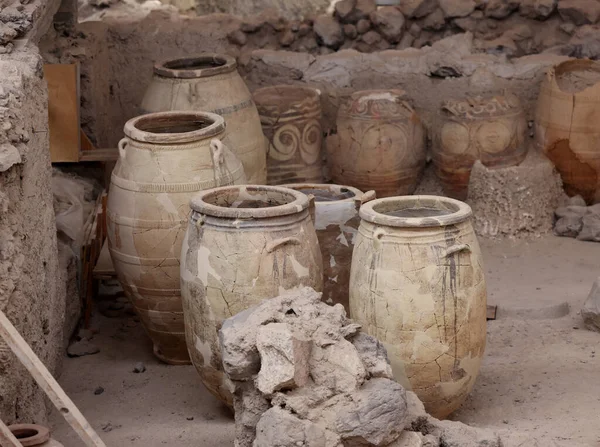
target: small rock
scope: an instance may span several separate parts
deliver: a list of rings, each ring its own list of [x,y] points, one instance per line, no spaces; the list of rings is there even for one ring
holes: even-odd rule
[[[377,10],[377,5],[376,0],[357,0],[356,5],[354,10],[355,18],[356,18],[355,22],[358,22],[359,20],[369,18],[370,14]]]
[[[465,17],[470,15],[475,9],[476,4],[474,0],[439,0],[440,7],[444,14],[448,18],[461,17]]]
[[[391,6],[384,6],[371,14],[370,19],[377,31],[390,43],[398,43],[401,39],[404,28],[405,20],[403,15],[397,7]]]
[[[568,200],[568,205],[571,206],[575,206],[586,207],[587,205],[586,201],[584,200],[582,196],[578,195],[571,197]]]
[[[576,25],[592,24],[597,22],[600,17],[600,3],[596,0],[558,0],[558,10],[560,15],[563,20],[572,22]]]
[[[80,340],[73,343],[68,347],[67,351],[68,357],[79,357],[87,355],[92,355],[101,352],[99,348],[88,340]]]
[[[403,0],[399,6],[402,12],[406,17],[411,18],[421,18],[433,12],[438,6],[438,0]]]
[[[419,37],[419,36],[421,32],[421,27],[415,22],[413,22],[408,31],[412,36],[416,38]]]
[[[340,0],[335,4],[335,8],[334,13],[338,18],[341,23],[352,23],[353,18],[352,15],[354,8],[356,4],[356,0]]]
[[[358,34],[363,34],[370,30],[371,26],[371,22],[366,19],[362,19],[357,22],[356,27]]]
[[[588,207],[588,212],[583,216],[582,223],[582,227],[577,239],[584,241],[591,241],[600,242],[600,204]]]
[[[88,340],[88,341],[92,339],[94,335],[94,333],[92,330],[83,328],[79,330],[77,334],[77,338],[80,340]]]
[[[516,42],[519,42],[526,39],[533,38],[534,34],[530,26],[525,24],[521,24],[513,27],[504,33],[504,37],[505,36],[511,39]]]
[[[583,216],[570,215],[561,218],[557,220],[554,227],[554,231],[557,236],[570,237],[574,238],[578,236],[582,229],[583,225]]]
[[[344,35],[341,26],[333,17],[326,15],[320,15],[314,20],[313,30],[324,45],[333,49],[336,49],[340,47],[344,41]]]
[[[300,446],[315,447],[325,447],[329,445],[340,445],[338,444],[327,444],[327,435],[324,430],[312,422],[306,420],[302,420],[291,414],[287,411],[277,407],[273,407],[263,413],[256,427],[256,437],[252,447],[296,447]]]
[[[358,34],[356,26],[352,24],[345,24],[343,27],[343,31],[345,36],[350,39],[352,39],[356,38]]]
[[[194,419],[194,417],[193,416],[190,416],[186,417],[186,420],[191,421],[195,420]]]
[[[132,372],[137,373],[142,373],[146,371],[146,368],[144,363],[143,362],[140,362],[136,363],[132,371]]]
[[[256,344],[261,360],[261,368],[256,378],[256,385],[259,391],[266,395],[271,395],[276,391],[304,386],[309,381],[309,362],[312,344],[311,340],[303,337],[298,334],[294,334],[288,325],[284,323],[271,323],[258,329],[256,340]]]
[[[227,37],[229,42],[235,45],[242,46],[246,44],[248,39],[246,33],[244,33],[241,29],[237,29],[232,31],[227,35]]]
[[[567,34],[571,35],[575,32],[576,26],[575,24],[568,22],[566,23],[562,23],[559,27],[561,30]]]
[[[373,30],[371,30],[361,36],[361,40],[368,45],[372,46],[382,41],[382,37],[380,34]]]
[[[288,47],[292,45],[296,39],[296,35],[291,29],[287,29],[280,37],[279,40],[280,44],[284,47]]]
[[[482,49],[489,54],[500,55],[504,54],[510,57],[514,56],[517,52],[518,48],[516,44],[512,39],[504,35],[496,39],[482,42]]]
[[[415,41],[415,37],[408,33],[405,33],[401,40],[396,47],[397,50],[403,50],[411,47]]]
[[[446,24],[444,14],[439,8],[427,16],[424,20],[422,24],[423,29],[430,30],[434,30],[438,31],[444,28]]]
[[[365,367],[368,374],[372,377],[393,379],[392,370],[388,358],[386,349],[380,341],[373,337],[361,331],[350,340],[356,349]]]
[[[342,0],[335,4],[335,16],[343,23],[349,23],[356,24],[359,20],[367,18],[373,12],[377,10],[376,0]]]
[[[464,31],[468,31],[472,32],[476,31],[477,27],[477,20],[472,18],[473,17],[466,17],[462,18],[457,18],[453,20],[454,25],[455,25],[459,28]]]
[[[486,5],[484,12],[485,16],[497,19],[502,19],[506,17],[519,8],[520,2],[519,0],[489,0]]]
[[[259,17],[255,16],[254,17],[250,17],[243,21],[240,26],[241,31],[245,32],[246,33],[254,33],[260,30],[260,29],[264,23]]]
[[[303,37],[306,36],[312,32],[312,26],[308,24],[304,23],[303,23],[299,26],[298,31],[298,35],[299,37]]]
[[[600,276],[595,281],[581,311],[581,315],[587,328],[593,330],[600,332]]]
[[[114,425],[110,422],[108,422],[103,424],[102,424],[101,428],[103,432],[107,432],[107,433],[119,428],[121,428],[121,425]]]
[[[519,11],[520,15],[533,19],[543,20],[547,18],[555,11],[557,4],[557,0],[522,0],[520,6]]]
[[[0,172],[5,172],[14,165],[22,163],[22,159],[20,153],[16,147],[9,143],[0,144]],[[7,45],[12,45],[11,43]]]
[[[103,393],[105,391],[103,387],[99,386],[101,387],[97,387],[94,391],[94,395],[99,395]]]

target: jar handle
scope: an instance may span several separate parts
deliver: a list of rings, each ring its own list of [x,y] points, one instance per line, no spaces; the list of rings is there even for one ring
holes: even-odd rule
[[[271,241],[267,243],[266,248],[267,253],[271,253],[277,248],[283,245],[289,244],[296,245],[301,245],[301,241],[296,237],[284,237],[286,238],[282,238]]]
[[[118,149],[120,157],[120,158],[124,160],[126,155],[126,146],[128,142],[128,140],[127,138],[123,138],[119,141],[118,145]]]
[[[356,209],[359,210],[362,205],[372,200],[376,199],[376,192],[373,190],[369,190],[361,195],[361,196],[355,198],[354,200]]]
[[[307,194],[308,200],[309,200],[309,204],[308,208],[309,210],[309,214],[314,226],[316,223],[316,208],[315,201],[316,203],[315,196],[312,194]]]
[[[448,257],[456,253],[463,251],[471,251],[470,245],[466,244],[457,244],[447,248],[444,254],[444,257]]]

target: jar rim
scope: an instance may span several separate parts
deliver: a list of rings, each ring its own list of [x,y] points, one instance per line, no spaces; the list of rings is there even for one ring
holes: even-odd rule
[[[235,219],[257,219],[293,215],[308,209],[309,203],[308,196],[292,189],[280,186],[254,185],[230,185],[211,189],[199,192],[190,200],[190,206],[193,211],[213,217]],[[268,199],[283,202],[274,205],[253,207],[235,207],[217,204],[219,200],[232,205],[239,201],[256,201]]]
[[[174,59],[171,59],[158,62],[154,65],[154,73],[159,76],[169,78],[189,79],[209,77],[234,71],[237,66],[236,59],[228,55],[215,53],[203,53],[198,55]]]
[[[41,445],[50,439],[50,432],[48,428],[37,424],[12,424],[8,428],[24,447],[32,447]]]
[[[206,112],[184,111],[170,111],[168,112],[159,112],[140,115],[127,121],[124,127],[124,132],[126,136],[133,140],[146,143],[169,144],[175,144],[188,143],[218,136],[224,132],[226,127],[224,118],[217,114]],[[174,132],[162,131],[163,129],[168,130],[169,123],[173,129],[177,129],[176,125],[189,127],[182,127],[182,129],[191,129]],[[161,132],[151,130],[156,130],[161,129]]]
[[[392,227],[407,228],[420,228],[441,227],[460,223],[469,219],[472,215],[472,208],[464,202],[443,196],[423,195],[414,195],[412,196],[401,196],[376,199],[361,206],[359,214],[362,219],[375,224]],[[395,216],[387,213],[403,210],[424,208],[439,211],[445,214],[426,216]]]
[[[321,93],[319,89],[306,85],[299,85],[293,84],[285,85],[281,84],[259,88],[253,92],[253,98],[257,106],[261,104],[269,105],[274,102],[278,104],[281,100],[287,100],[295,102],[301,102],[311,98],[318,99]]]

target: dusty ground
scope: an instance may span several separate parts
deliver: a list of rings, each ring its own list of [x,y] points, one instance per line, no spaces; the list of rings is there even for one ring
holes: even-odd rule
[[[486,357],[474,391],[462,409],[454,415],[455,419],[474,425],[502,430],[514,430],[545,438],[556,438],[564,445],[600,445],[600,384],[597,379],[600,368],[600,334],[584,330],[578,311],[596,278],[599,274],[600,244],[550,236],[530,242],[482,242],[486,265],[490,303],[508,309],[531,309],[527,320],[505,317],[489,323]],[[95,322],[99,330],[93,341],[102,348],[97,355],[66,360],[60,383],[109,446],[158,446],[163,445],[203,447],[233,445],[233,424],[227,412],[205,391],[192,367],[165,366],[153,358],[150,344],[133,318],[111,319],[100,317]],[[57,413],[51,418],[56,438],[69,447],[82,445]],[[571,305],[570,314],[562,318],[536,319],[543,309],[565,301]],[[139,375],[132,372],[136,362],[145,362],[147,370]],[[102,394],[93,394],[98,387],[105,388]]]

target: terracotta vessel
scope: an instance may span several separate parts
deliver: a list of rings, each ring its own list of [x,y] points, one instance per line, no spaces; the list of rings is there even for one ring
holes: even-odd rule
[[[154,344],[154,353],[163,361],[173,364],[190,363],[184,337],[184,324],[179,281],[179,258],[188,218],[190,214],[189,202],[194,193],[215,186],[245,183],[245,178],[242,165],[235,155],[221,143],[225,128],[224,118],[214,114],[198,112],[168,112],[139,116],[127,122],[124,129],[126,137],[119,144],[120,157],[112,174],[107,206],[107,218],[109,250],[119,279]]]
[[[225,119],[227,126],[223,143],[233,151],[242,162],[249,184],[266,184],[266,158],[267,142],[262,132],[258,112],[247,87],[237,71],[235,58],[226,55],[214,54],[203,54],[199,56],[172,60],[156,64],[152,81],[146,92],[141,105],[143,112],[180,111],[207,111],[220,115]]]
[[[341,303],[349,313],[349,293],[348,289],[352,256],[356,234],[360,223],[358,212],[361,205],[375,198],[375,193],[371,191],[364,193],[355,188],[347,186],[327,184],[291,184],[285,186],[313,197],[315,202],[314,215],[314,221],[323,263],[323,301],[332,305]]]
[[[318,90],[303,86],[296,86],[278,85],[280,86],[266,87],[255,91],[253,97],[258,109],[264,134],[269,139],[269,147],[267,157],[267,182],[271,185],[306,182],[319,183],[323,182],[323,162],[321,154],[322,139],[320,94]]]
[[[193,211],[183,245],[181,257],[181,284],[185,318],[186,338],[192,360],[208,390],[227,404],[232,405],[231,386],[222,370],[218,331],[224,320],[267,298],[278,296],[282,291],[301,286],[309,286],[320,292],[323,284],[321,256],[313,223],[309,214],[309,197],[288,188],[250,185],[246,186],[217,188],[199,193],[190,203]]]
[[[438,418],[446,417],[460,406],[472,389],[479,370],[486,343],[486,288],[480,248],[471,223],[472,212],[468,205],[453,199],[435,196],[407,196],[373,200],[360,208],[361,221],[353,254],[350,281],[350,315],[367,333],[380,339],[385,345],[396,380],[408,389],[412,389],[423,402],[427,411]]]
[[[21,444],[24,447],[63,447],[63,445],[57,441],[51,438],[49,428],[35,424],[15,424],[8,427],[9,429]]]
[[[447,195],[463,201],[467,198],[469,180],[472,166],[479,159],[483,165],[489,168],[498,168],[518,165],[525,159],[527,152],[526,139],[527,123],[524,111],[519,100],[515,95],[509,94],[490,97],[474,97],[461,100],[446,100],[443,104],[434,126],[432,155],[437,174]]]
[[[404,98],[406,93],[401,90],[368,90],[354,93],[339,109],[337,120],[337,135],[328,136],[327,149],[331,175],[334,182],[353,186],[363,190],[375,190],[378,197],[413,194],[425,165],[426,156],[425,143],[425,132],[418,115]]]
[[[561,63],[548,72],[542,83],[538,100],[535,119],[535,140],[537,145],[555,165],[563,180],[565,191],[570,196],[581,195],[589,205],[600,202],[600,146],[598,142],[600,138],[600,128],[598,124],[600,117],[600,63],[588,60],[572,60]]]

